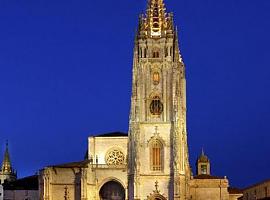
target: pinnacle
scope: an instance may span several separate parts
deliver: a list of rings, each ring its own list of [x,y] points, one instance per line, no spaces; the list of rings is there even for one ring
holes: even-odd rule
[[[204,156],[205,155],[204,150],[204,148],[202,148],[202,150],[201,155]]]
[[[163,0],[148,0],[148,9],[147,7],[146,15],[142,15],[141,19],[140,20],[140,31],[144,32],[148,32],[152,37],[159,37],[163,35],[168,31],[172,31],[173,29],[173,23],[172,14],[170,14],[166,13],[166,9]]]
[[[12,170],[10,158],[8,147],[8,140],[6,143],[6,147],[4,155],[4,157],[2,165],[2,172],[5,173],[12,173]]]

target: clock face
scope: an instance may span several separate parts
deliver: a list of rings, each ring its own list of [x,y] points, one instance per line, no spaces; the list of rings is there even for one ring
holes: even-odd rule
[[[160,100],[159,97],[155,97],[152,101],[150,105],[150,111],[152,115],[161,115],[163,111],[163,105]]]

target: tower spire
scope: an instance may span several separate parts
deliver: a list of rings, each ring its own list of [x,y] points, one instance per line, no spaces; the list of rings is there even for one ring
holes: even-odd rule
[[[167,33],[169,31],[173,31],[173,24],[172,15],[170,12],[169,15],[166,11],[166,8],[164,3],[163,0],[148,0],[148,7],[145,15],[140,16],[140,31],[141,31],[147,36],[156,37],[160,37]]]
[[[204,156],[205,155],[204,150],[204,148],[202,146],[201,156]]]
[[[148,24],[150,27],[152,35],[153,34],[160,34],[162,27],[163,26],[164,26],[166,21],[165,18],[166,17],[165,10],[165,6],[163,2],[163,0],[149,0],[148,8],[147,13],[147,18]]]
[[[6,141],[6,147],[4,155],[4,157],[2,165],[2,173],[12,173],[12,168],[10,158],[8,146],[8,141]]]

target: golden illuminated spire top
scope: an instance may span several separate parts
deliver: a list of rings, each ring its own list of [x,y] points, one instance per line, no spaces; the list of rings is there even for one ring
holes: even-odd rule
[[[147,13],[147,20],[151,30],[151,34],[158,35],[162,34],[161,33],[162,26],[166,23],[165,16],[165,7],[163,1],[164,0],[150,0],[149,3]]]
[[[146,15],[141,15],[139,29],[140,33],[146,36],[157,37],[161,37],[165,34],[166,36],[166,33],[172,33],[173,29],[173,24],[172,13],[166,13],[166,9],[163,0],[148,0],[148,8],[146,12]]]
[[[12,173],[12,170],[10,158],[8,148],[8,140],[6,143],[6,149],[4,155],[4,159],[2,165],[2,173]]]

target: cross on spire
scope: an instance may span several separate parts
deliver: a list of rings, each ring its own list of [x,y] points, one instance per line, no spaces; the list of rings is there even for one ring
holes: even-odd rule
[[[202,149],[201,155],[205,156],[203,155],[205,155],[203,146]]]

